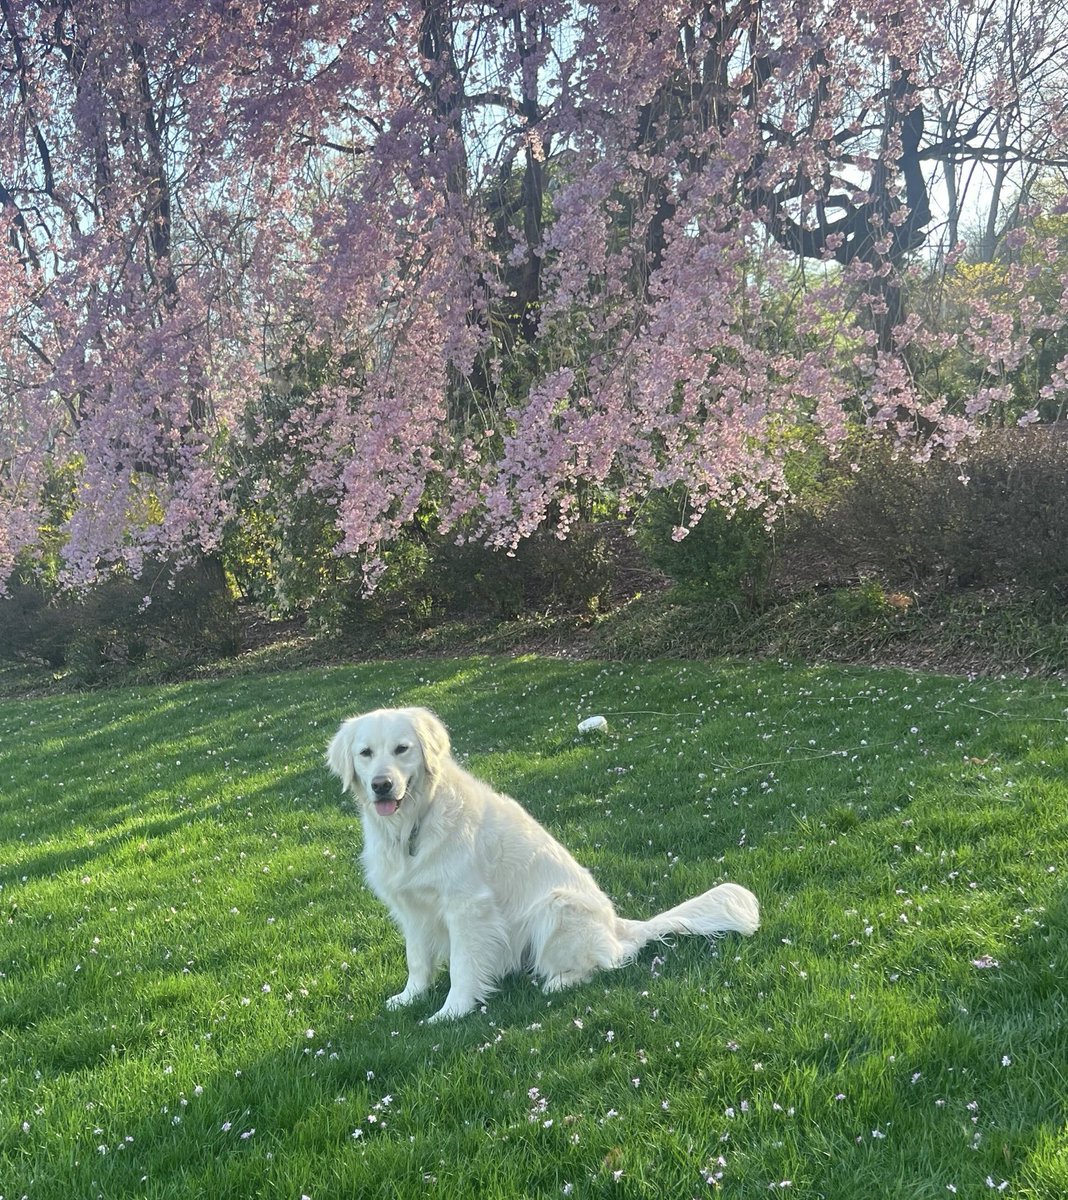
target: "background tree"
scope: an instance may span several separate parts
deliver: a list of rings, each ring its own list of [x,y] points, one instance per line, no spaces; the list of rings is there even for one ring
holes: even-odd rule
[[[987,0],[945,10],[942,45],[955,69],[940,78],[932,53],[925,53],[934,82],[930,107],[935,133],[925,156],[939,165],[934,181],[944,187],[944,236],[936,242],[943,257],[968,235],[970,259],[992,263],[1003,235],[1020,224],[1020,214],[1035,198],[1035,185],[1052,171],[1060,173],[1068,166],[1063,142],[1066,90],[1063,50],[1068,34],[1068,12],[1051,0]]]
[[[591,488],[632,510],[652,488],[684,488],[691,523],[708,504],[764,506],[786,492],[785,462],[798,436],[834,447],[858,420],[953,450],[987,408],[998,356],[1067,322],[1064,280],[1047,278],[1041,305],[1019,308],[1013,329],[992,308],[978,332],[928,328],[908,306],[909,282],[934,242],[933,200],[977,161],[1025,194],[1032,170],[1060,171],[1066,135],[1056,6],[991,1],[947,22],[943,6],[828,1],[804,9],[774,0],[687,3],[439,0],[392,4],[111,0],[0,0],[0,194],[6,227],[0,294],[9,339],[0,350],[0,577],[36,551],[57,478],[70,482],[58,540],[64,581],[83,585],[111,571],[214,553],[258,496],[284,521],[286,495],[327,512],[336,552],[355,555],[373,585],[384,547],[414,521],[507,549],[549,520],[562,535]],[[972,392],[946,387],[925,366],[948,339],[972,370]],[[1033,266],[1043,255],[1039,235],[1021,225]],[[313,388],[293,374],[302,357],[315,364]]]

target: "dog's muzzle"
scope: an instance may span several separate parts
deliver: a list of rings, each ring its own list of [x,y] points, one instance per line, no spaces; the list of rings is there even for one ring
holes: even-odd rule
[[[396,812],[404,796],[404,791],[397,795],[393,779],[388,776],[378,776],[371,780],[371,788],[375,810],[379,815],[388,816]]]

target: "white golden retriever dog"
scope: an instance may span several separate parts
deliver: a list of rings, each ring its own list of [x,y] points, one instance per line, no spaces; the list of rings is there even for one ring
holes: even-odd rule
[[[429,1020],[454,1019],[472,1011],[501,978],[519,969],[531,970],[547,993],[586,981],[599,969],[623,966],[649,941],[677,934],[754,933],[759,925],[759,906],[752,892],[727,882],[646,921],[622,919],[586,869],[514,800],[473,777],[452,758],[449,736],[439,718],[424,708],[380,709],[345,721],[328,746],[327,766],[357,798],[364,834],[362,861],[369,887],[386,904],[405,937],[408,977],[405,988],[386,1003],[389,1008],[409,1005],[428,990],[442,964],[449,963],[450,987],[442,1008]]]

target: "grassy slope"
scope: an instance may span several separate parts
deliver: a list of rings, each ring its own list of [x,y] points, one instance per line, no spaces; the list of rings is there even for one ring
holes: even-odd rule
[[[1038,1199],[1068,1193],[1068,907],[1067,692],[1062,685],[963,680],[861,670],[465,660],[364,665],[0,704],[0,1195],[46,1200],[82,1197],[520,1196],[751,1196],[908,1197],[1004,1194]],[[419,1025],[441,995],[411,1013],[384,1014],[380,1002],[403,981],[402,945],[352,865],[359,835],[320,759],[338,719],[365,706],[427,702],[443,715],[470,767],[519,797],[586,863],[626,914],[646,915],[728,877],[752,887],[764,901],[765,927],[753,940],[682,941],[550,1002],[524,980],[510,980],[484,1013],[447,1028]],[[575,722],[595,711],[610,715],[607,738],[581,740]]]

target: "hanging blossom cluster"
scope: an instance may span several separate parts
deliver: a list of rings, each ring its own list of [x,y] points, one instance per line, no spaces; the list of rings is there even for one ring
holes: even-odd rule
[[[651,489],[682,485],[692,523],[708,504],[762,506],[786,495],[785,463],[797,444],[837,446],[858,421],[922,442],[919,453],[958,451],[985,417],[1011,403],[1010,373],[1031,353],[1036,332],[1053,338],[1068,324],[1064,255],[1057,237],[1020,230],[997,294],[977,297],[966,322],[936,328],[910,307],[910,278],[931,266],[933,164],[958,160],[1007,114],[1020,117],[1016,161],[1064,147],[1068,123],[1055,98],[977,49],[997,20],[948,23],[940,5],[739,0],[715,4],[509,0],[503,3],[372,4],[74,0],[5,6],[0,44],[0,193],[6,236],[0,254],[0,307],[8,335],[0,351],[0,582],[46,544],[58,548],[64,581],[84,586],[111,570],[217,552],[227,531],[271,493],[277,518],[308,497],[331,512],[338,552],[358,556],[373,587],[383,550],[415,518],[507,550],[548,521],[564,536],[589,488],[632,510]],[[940,356],[968,363],[971,394],[944,396],[922,369]],[[938,97],[957,97],[971,142],[932,123]],[[1066,392],[1064,360],[1045,381],[1047,400]],[[1057,30],[1036,20],[1031,50]],[[1018,90],[1031,83],[1025,131]]]

